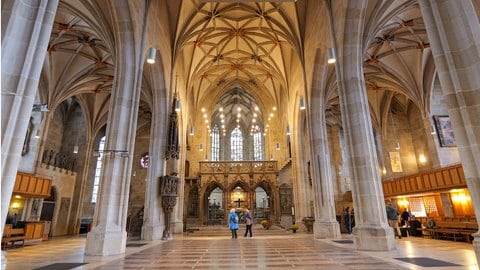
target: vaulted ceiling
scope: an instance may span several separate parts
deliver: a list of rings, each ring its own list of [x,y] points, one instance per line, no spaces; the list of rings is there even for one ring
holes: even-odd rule
[[[186,97],[196,114],[203,107],[208,107],[213,118],[217,107],[234,108],[233,103],[242,99],[227,98],[236,88],[244,92],[245,96],[259,106],[264,121],[274,107],[285,108],[294,95],[293,90],[308,87],[312,84],[304,79],[313,77],[305,67],[314,62],[304,50],[311,50],[309,43],[331,44],[331,33],[322,32],[311,36],[312,29],[328,29],[319,24],[329,20],[318,14],[318,8],[325,9],[324,1],[308,0],[267,2],[183,0],[161,0],[152,2],[149,8],[165,8],[164,17],[152,18],[148,23],[158,26],[158,33],[149,34],[149,40],[163,50],[163,64],[167,62],[165,72],[181,76]],[[105,124],[116,62],[112,56],[115,49],[107,1],[87,1],[61,0],[56,15],[40,85],[40,98],[52,108],[73,97],[82,101],[87,120],[93,126]],[[428,111],[428,101],[433,82],[434,66],[429,50],[429,43],[418,4],[411,0],[396,0],[369,8],[364,71],[374,120],[380,127],[393,99],[401,109],[413,104]],[[331,1],[332,13],[336,15],[342,7],[337,1]],[[332,21],[338,26],[345,19],[341,16],[334,16]],[[334,95],[329,102],[338,106],[338,100]],[[330,72],[331,82],[335,81],[335,72]],[[143,106],[141,112],[148,113],[148,106]],[[141,9],[141,5],[135,2],[134,8]],[[165,48],[171,48],[171,52],[165,52]],[[139,23],[143,22],[138,18],[134,18]],[[321,11],[322,16],[329,12]]]

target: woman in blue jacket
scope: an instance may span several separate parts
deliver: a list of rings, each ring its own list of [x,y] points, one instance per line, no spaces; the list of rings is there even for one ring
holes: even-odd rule
[[[229,228],[231,231],[232,235],[232,239],[237,239],[238,221],[239,220],[238,216],[235,211],[235,207],[230,210],[229,219],[228,217],[229,224]]]

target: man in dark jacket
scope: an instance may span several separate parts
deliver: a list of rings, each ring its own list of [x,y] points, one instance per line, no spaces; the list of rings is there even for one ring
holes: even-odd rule
[[[400,214],[399,212],[391,202],[389,202],[386,209],[387,217],[389,225],[394,229],[395,237],[396,239],[397,235],[400,240],[401,238],[401,234],[400,230],[398,226],[398,217]]]

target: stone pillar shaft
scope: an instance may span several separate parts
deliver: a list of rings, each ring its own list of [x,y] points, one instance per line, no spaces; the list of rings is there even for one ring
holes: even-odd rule
[[[314,192],[314,215],[315,221],[313,230],[315,238],[335,238],[340,236],[340,229],[336,217],[334,199],[335,190],[334,188],[335,178],[331,171],[332,170],[329,146],[328,134],[326,125],[325,106],[325,95],[322,90],[320,81],[313,81],[314,86],[312,92],[311,107],[307,108],[308,115],[307,119],[308,125],[311,129],[310,133],[311,155],[312,184]],[[320,67],[324,66],[322,54],[318,53],[316,57],[315,63]],[[315,76],[317,79],[321,76]]]
[[[315,238],[335,238],[340,236],[340,229],[336,217],[334,199],[335,190],[334,187],[335,178],[331,171],[332,169],[330,156],[329,143],[325,115],[323,109],[311,118],[316,120],[312,122],[312,144],[313,150],[312,159],[313,177],[312,181],[314,190],[316,195],[314,200],[315,208],[315,213],[314,234]],[[320,108],[324,108],[324,106],[319,106]]]
[[[159,106],[154,106],[152,114],[152,138],[157,138],[159,139],[150,140],[149,163],[145,199],[144,222],[142,228],[142,239],[151,241],[152,240],[161,240],[164,228],[164,214],[161,210],[162,206],[160,194],[160,190],[159,177],[166,174],[164,158],[165,149],[164,149],[166,137],[167,116],[166,107],[168,103],[165,97],[160,97],[156,94],[154,104]],[[165,89],[159,89],[159,92],[165,92]],[[159,104],[165,104],[162,106]]]
[[[368,1],[349,1],[347,9],[345,29],[341,34],[345,39],[342,47],[337,50],[337,74],[341,109],[347,149],[351,162],[351,174],[352,194],[354,199],[355,221],[354,235],[356,248],[362,250],[390,250],[394,248],[394,238],[392,229],[388,226],[376,151],[363,70],[363,53],[362,44],[364,20]]]
[[[21,157],[21,153],[36,93],[54,19],[58,4],[58,0],[48,1],[35,0],[25,1],[18,1],[8,0],[2,2],[2,72],[1,79],[2,95],[1,136],[2,140],[1,153],[2,164],[1,170],[2,174],[1,181],[1,231],[3,231],[18,167]]]
[[[292,140],[297,143],[292,143],[292,152],[297,153],[301,153],[292,157],[292,172],[294,180],[292,184],[294,197],[293,204],[295,208],[295,220],[298,224],[304,216],[306,217],[311,215],[309,202],[311,199],[311,190],[308,179],[308,172],[307,159],[311,156],[307,148],[308,142],[304,140],[305,135],[302,129],[298,126],[292,133]]]
[[[443,93],[449,108],[449,113],[458,147],[460,157],[473,204],[477,221],[480,221],[480,123],[479,119],[480,111],[480,56],[480,29],[477,15],[471,1],[446,0],[442,1],[419,0],[420,5],[430,42]],[[473,242],[476,255],[478,261],[480,257],[480,235],[478,231]]]
[[[106,256],[124,253],[126,248],[126,230],[131,172],[136,134],[143,62],[143,50],[136,51],[134,27],[131,23],[130,18],[124,10],[128,9],[126,2],[114,1],[110,4],[115,22],[113,31],[117,40],[121,40],[115,49],[116,67],[107,123],[105,150],[103,160],[99,192],[93,222],[93,228],[87,235],[85,250],[86,255]],[[129,156],[125,157],[115,151],[128,151]]]

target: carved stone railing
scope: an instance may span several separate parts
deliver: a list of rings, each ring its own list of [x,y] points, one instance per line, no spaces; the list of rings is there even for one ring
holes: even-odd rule
[[[46,168],[49,169],[50,166],[54,168],[64,169],[73,172],[71,173],[76,172],[77,158],[76,156],[62,153],[59,153],[52,150],[44,150],[42,157],[42,164],[46,164]]]
[[[199,174],[217,174],[222,173],[226,174],[251,173],[277,173],[277,161],[201,161],[200,164]]]

